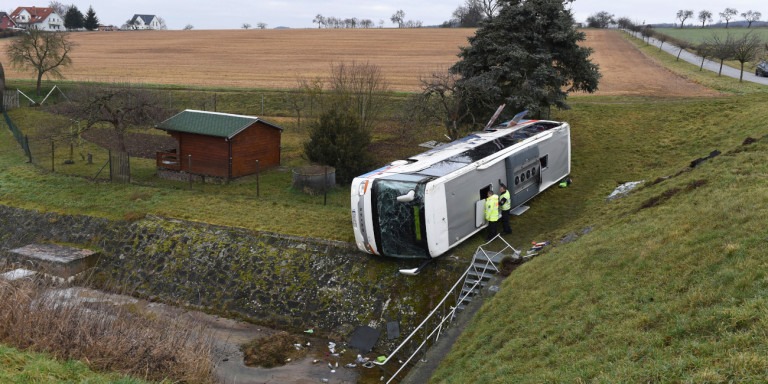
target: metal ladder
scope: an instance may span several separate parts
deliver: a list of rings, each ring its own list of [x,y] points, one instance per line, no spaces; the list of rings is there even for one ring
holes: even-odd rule
[[[464,276],[464,282],[455,306],[458,313],[463,311],[476,295],[480,294],[482,289],[486,287],[488,283],[499,271],[497,266],[504,257],[511,257],[516,260],[520,259],[520,252],[514,248],[498,234],[495,238],[477,248],[470,266]],[[499,251],[489,251],[484,247],[498,240],[503,244],[503,248]]]
[[[496,265],[505,257],[520,258],[520,252],[514,248],[498,234],[495,238],[479,246],[476,250],[470,265],[443,298],[418,326],[383,361],[372,362],[381,367],[393,360],[406,345],[416,345],[411,354],[405,359],[394,359],[402,365],[389,378],[385,383],[390,383],[396,379],[401,372],[416,362],[416,358],[419,353],[426,354],[427,349],[438,341],[442,332],[448,328],[455,318],[475,296],[481,293],[482,289],[499,270]],[[491,245],[502,248],[498,251],[489,251]],[[418,334],[422,335],[419,343]]]

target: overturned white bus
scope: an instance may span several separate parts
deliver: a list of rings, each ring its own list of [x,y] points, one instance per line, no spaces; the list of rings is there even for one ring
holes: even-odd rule
[[[402,258],[435,258],[487,226],[484,217],[484,200],[490,187],[498,193],[499,183],[505,183],[510,191],[513,209],[520,206],[541,192],[569,175],[571,158],[570,143],[570,127],[568,123],[542,120],[529,120],[518,123],[505,123],[438,147],[405,160],[398,160],[386,166],[355,178],[351,186],[351,206],[354,235],[358,248],[371,254]]]

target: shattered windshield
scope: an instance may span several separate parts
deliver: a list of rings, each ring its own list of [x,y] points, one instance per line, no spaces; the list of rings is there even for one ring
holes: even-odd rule
[[[374,220],[378,227],[376,232],[377,242],[381,247],[382,254],[393,257],[410,258],[422,258],[428,256],[424,221],[424,190],[428,178],[419,177],[421,182],[414,180],[409,181],[380,179],[376,181],[373,188],[375,212]],[[405,196],[412,192],[412,198],[403,199],[411,201],[398,201],[398,196]],[[414,178],[410,175],[397,175],[401,178]]]

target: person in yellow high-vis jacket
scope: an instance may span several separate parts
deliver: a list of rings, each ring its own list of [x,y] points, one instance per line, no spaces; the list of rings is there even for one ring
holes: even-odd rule
[[[500,188],[499,202],[501,211],[501,220],[504,234],[511,234],[511,229],[509,221],[510,220],[511,200],[510,194],[505,184],[501,183]]]
[[[485,205],[485,218],[488,223],[487,235],[486,240],[490,240],[497,236],[497,224],[499,217],[499,199],[497,195],[493,193],[493,190],[489,189],[486,200]]]

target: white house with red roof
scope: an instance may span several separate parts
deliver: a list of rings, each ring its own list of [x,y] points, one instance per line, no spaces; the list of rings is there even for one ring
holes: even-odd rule
[[[62,17],[55,12],[53,8],[43,7],[36,7],[18,7],[11,13],[10,17],[18,27],[27,29],[32,28],[47,31],[60,31],[64,30],[64,25]]]

